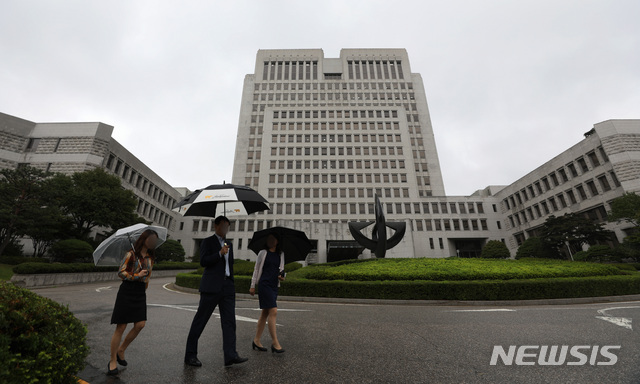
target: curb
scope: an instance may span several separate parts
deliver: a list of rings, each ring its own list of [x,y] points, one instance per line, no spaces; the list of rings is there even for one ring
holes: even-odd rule
[[[63,273],[41,274],[14,274],[9,281],[15,285],[24,288],[32,289],[37,288],[45,288],[77,284],[82,284],[106,281],[122,281],[118,276],[118,272],[83,272],[81,273]],[[167,277],[174,277],[179,273],[188,273],[197,269],[185,269],[183,270],[160,270],[151,272],[154,278]]]
[[[397,300],[375,299],[362,299],[340,298],[285,296],[278,296],[278,301],[313,303],[337,304],[378,305],[422,306],[516,306],[549,305],[587,304],[616,302],[640,301],[640,294],[634,295],[573,298],[545,299],[522,300],[484,301],[444,300]],[[199,290],[180,286],[174,283],[170,283],[164,286],[168,289],[184,293],[198,294]],[[236,298],[243,300],[253,300],[258,301],[257,296],[252,296],[248,294],[236,293]]]

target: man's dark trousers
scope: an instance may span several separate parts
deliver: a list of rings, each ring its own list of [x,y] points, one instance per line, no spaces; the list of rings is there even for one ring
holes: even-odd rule
[[[219,308],[223,337],[223,344],[224,358],[225,362],[233,359],[237,357],[236,348],[236,332],[235,309],[235,289],[233,280],[226,278],[223,284],[223,291],[219,293],[207,293],[201,292],[199,305],[191,326],[187,341],[185,359],[192,357],[197,357],[198,345],[198,340],[217,305]]]

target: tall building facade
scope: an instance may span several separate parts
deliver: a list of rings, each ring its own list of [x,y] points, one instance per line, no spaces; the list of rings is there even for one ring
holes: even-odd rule
[[[169,228],[170,237],[183,241],[177,219],[178,215],[171,210],[182,195],[112,137],[113,126],[97,122],[36,123],[0,112],[0,168],[14,169],[21,166],[29,166],[47,171],[70,174],[96,168],[100,168],[119,177],[124,187],[132,191],[138,199],[137,214],[149,222]],[[30,244],[26,242],[24,248],[28,250]]]
[[[317,246],[317,262],[357,256],[360,251],[349,233],[348,221],[373,221],[374,195],[378,195],[383,203],[387,220],[405,221],[410,229],[401,244],[389,252],[389,256],[428,255],[446,248],[442,237],[415,238],[414,230],[426,227],[422,219],[434,209],[436,213],[460,215],[475,219],[463,225],[469,231],[483,231],[485,238],[490,230],[487,219],[478,219],[485,210],[480,199],[460,197],[451,202],[446,198],[428,106],[421,76],[411,71],[408,55],[404,49],[342,49],[339,58],[325,58],[322,50],[261,50],[257,53],[255,73],[245,76],[233,172],[233,183],[253,187],[269,200],[272,211],[238,220],[231,235],[239,240],[239,249],[248,259],[254,255],[245,248],[253,231],[272,225],[285,225],[304,230]],[[436,231],[451,230],[448,223],[437,223]]]

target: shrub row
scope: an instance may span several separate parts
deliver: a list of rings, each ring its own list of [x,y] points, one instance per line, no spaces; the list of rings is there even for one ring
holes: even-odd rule
[[[405,300],[520,300],[566,298],[611,296],[635,294],[640,294],[640,272],[621,275],[530,279],[463,281],[351,281],[339,280],[321,281],[295,277],[286,278],[279,291],[279,295],[290,296]],[[184,287],[198,289],[201,276],[194,274],[177,274],[176,284]],[[236,293],[248,293],[251,278],[246,276],[235,276]]]
[[[86,342],[87,331],[83,324],[65,307],[49,299],[37,295],[29,290],[17,287],[9,283],[0,283],[0,383],[76,383],[77,379],[73,376],[83,369],[85,360],[89,352]]]
[[[468,259],[444,259],[422,258],[420,259],[374,259],[364,263],[326,264],[304,270],[303,277],[313,280],[343,280],[366,281],[393,280],[426,280],[439,281],[462,280],[498,280],[542,278],[600,276],[621,274],[620,269],[610,265],[594,263],[580,263],[557,260],[526,259],[522,260]]]
[[[49,263],[49,260],[45,258],[23,257],[21,256],[2,256],[0,259],[0,264],[15,265],[28,262],[35,263]]]
[[[49,264],[39,263],[22,263],[14,267],[13,270],[15,274],[41,274],[64,273],[104,272],[111,272],[118,271],[118,267],[114,266],[96,266],[90,263]],[[153,269],[156,270],[168,270],[191,269],[199,268],[199,263],[162,262],[156,264]]]

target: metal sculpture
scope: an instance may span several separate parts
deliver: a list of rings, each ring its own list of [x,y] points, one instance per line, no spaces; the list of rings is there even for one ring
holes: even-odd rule
[[[361,245],[375,253],[376,258],[384,258],[387,250],[392,248],[399,244],[405,234],[406,228],[406,223],[402,222],[386,222],[380,201],[376,193],[374,210],[375,214],[375,222],[348,222],[349,229],[354,239]],[[372,233],[372,238],[370,239],[362,233],[362,230],[372,224],[375,224]],[[395,232],[391,237],[387,239],[387,227],[395,230]]]

